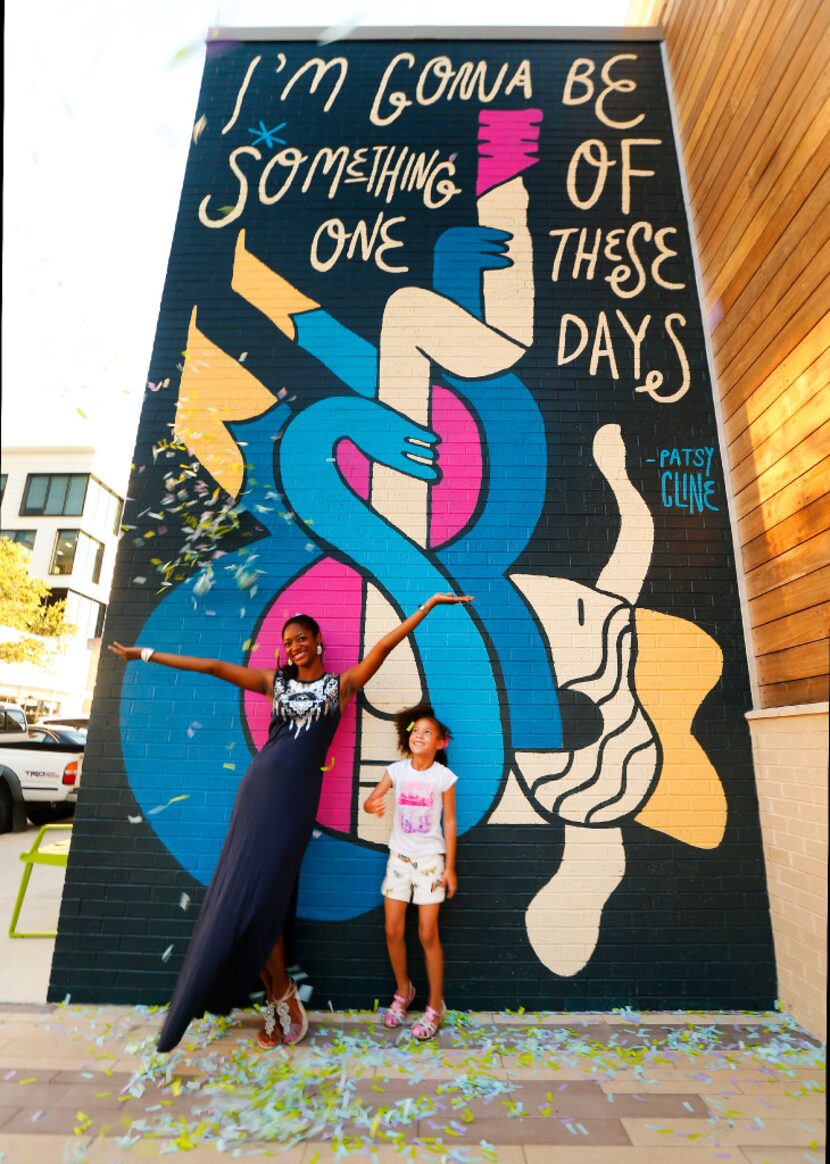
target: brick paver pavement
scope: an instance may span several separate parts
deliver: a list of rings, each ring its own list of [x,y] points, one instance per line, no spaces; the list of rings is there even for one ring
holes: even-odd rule
[[[491,1164],[817,1164],[825,1159],[823,1049],[784,1015],[691,1015],[663,1014],[531,1015],[453,1014],[436,1041],[414,1045],[407,1031],[386,1032],[375,1014],[314,1013],[309,1037],[300,1047],[262,1054],[251,1038],[259,1020],[249,1012],[192,1026],[181,1048],[171,1056],[156,1056],[152,1048],[160,1017],[146,1008],[0,1005],[0,1160],[5,1164],[120,1164],[181,1154],[190,1164],[261,1155],[288,1164],[327,1164],[335,1160],[478,1161]]]

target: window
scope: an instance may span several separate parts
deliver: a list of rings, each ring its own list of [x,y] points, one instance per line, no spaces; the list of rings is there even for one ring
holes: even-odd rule
[[[87,579],[95,582],[99,582],[104,547],[102,543],[78,530],[59,530],[56,536],[55,545],[50,573],[59,575],[74,574],[80,579]]]
[[[119,532],[122,509],[122,501],[119,496],[92,476],[87,497],[87,506],[85,512],[86,521],[92,524],[97,529],[110,531],[115,534]]]
[[[83,511],[89,474],[30,474],[27,478],[23,501],[20,512],[21,516],[36,515],[67,515],[80,516]]]
[[[57,587],[53,587],[51,593],[49,601],[53,603],[60,600],[66,600],[65,613],[66,620],[77,627],[79,636],[83,639],[95,638],[100,636],[104,620],[105,608],[103,604],[79,594],[71,589]]]
[[[6,733],[12,733],[27,732],[27,727],[25,717],[21,711],[16,709],[8,708],[4,710],[0,710],[0,731]]]
[[[0,536],[22,544],[32,552],[37,534],[35,530],[14,529],[0,530]]]

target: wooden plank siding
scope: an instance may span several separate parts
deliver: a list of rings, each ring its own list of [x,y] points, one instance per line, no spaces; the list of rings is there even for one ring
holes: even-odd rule
[[[631,0],[628,25],[663,26],[694,221],[722,411],[762,708],[827,700],[830,693],[830,249],[830,5],[826,0]]]

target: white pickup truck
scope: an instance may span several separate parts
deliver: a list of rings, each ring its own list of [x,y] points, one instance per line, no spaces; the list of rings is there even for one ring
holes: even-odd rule
[[[27,727],[22,711],[12,705],[0,705],[0,779],[0,833],[26,828],[26,817],[35,825],[50,823],[72,815],[77,800],[86,734],[69,727],[56,725]]]

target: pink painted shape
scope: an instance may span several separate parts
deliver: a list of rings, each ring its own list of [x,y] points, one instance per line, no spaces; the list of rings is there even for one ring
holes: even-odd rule
[[[533,108],[513,111],[495,110],[481,111],[479,115],[479,161],[476,191],[477,196],[509,180],[538,162],[538,157],[534,156],[538,143],[540,130],[539,125],[543,117],[542,109]]]
[[[352,568],[329,557],[313,564],[308,571],[282,591],[273,602],[260,627],[249,661],[251,666],[271,667],[276,664],[276,654],[282,644],[281,631],[286,620],[296,612],[308,613],[319,622],[325,642],[325,669],[339,673],[355,665],[359,659],[363,600],[362,577]],[[356,708],[353,700],[344,713],[325,762],[334,766],[323,775],[323,788],[317,819],[321,824],[344,833],[350,833],[353,793],[357,776],[355,769],[356,731]],[[245,714],[254,744],[260,749],[266,741],[270,719],[270,701],[247,691],[244,697]]]
[[[348,484],[356,494],[365,500],[368,500],[370,491],[370,461],[357,447],[350,439],[344,438],[338,444],[335,451],[336,463]]]
[[[438,462],[442,472],[442,479],[431,487],[429,541],[431,547],[439,547],[464,528],[475,510],[480,494],[483,473],[480,434],[475,420],[466,406],[454,393],[443,387],[432,386],[430,427],[441,437]]]

